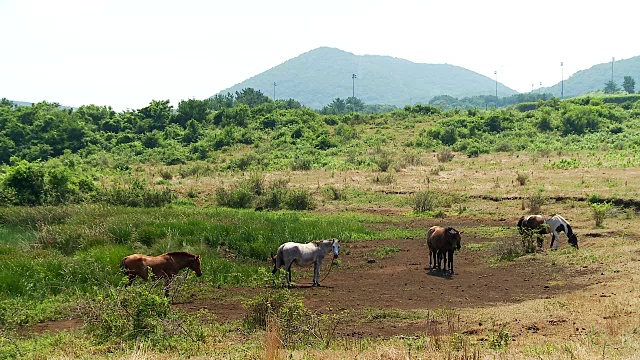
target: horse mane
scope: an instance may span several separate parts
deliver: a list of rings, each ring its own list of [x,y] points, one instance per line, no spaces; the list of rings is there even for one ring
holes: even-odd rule
[[[196,257],[196,255],[189,252],[183,251],[176,251],[172,252],[168,252],[164,254],[166,255],[175,256]]]

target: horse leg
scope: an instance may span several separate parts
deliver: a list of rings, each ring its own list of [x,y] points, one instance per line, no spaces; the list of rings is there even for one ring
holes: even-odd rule
[[[449,250],[448,253],[449,269],[451,274],[455,273],[454,272],[453,261],[454,250]]]
[[[286,270],[287,270],[286,279],[287,277],[287,286],[290,287],[291,285],[292,278],[291,269],[291,264],[289,264],[289,265]]]
[[[171,283],[169,278],[166,278],[165,280],[164,293],[165,297],[169,297],[170,289],[170,285]]]
[[[127,287],[131,285],[132,285],[133,281],[135,280],[136,274],[129,273],[128,276],[128,283],[124,286]]]
[[[556,233],[555,230],[552,234],[552,237],[550,247],[552,250],[556,250],[558,246],[559,242],[558,240],[555,245],[555,249],[554,247],[554,243],[556,239]]]
[[[314,269],[313,282],[313,286],[320,286],[319,279],[319,273],[320,265],[318,260],[316,260],[314,264]]]

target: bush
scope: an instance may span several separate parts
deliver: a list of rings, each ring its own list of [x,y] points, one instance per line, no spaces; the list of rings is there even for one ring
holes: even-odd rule
[[[313,198],[310,193],[310,192],[304,189],[292,189],[286,193],[284,204],[286,209],[293,210],[305,210],[312,209],[315,207]]]
[[[268,291],[249,300],[245,301],[243,305],[247,310],[247,314],[244,319],[243,324],[246,329],[251,330],[261,330],[266,329],[268,323],[274,322],[277,323],[281,342],[285,346],[295,345],[300,346],[309,343],[312,339],[313,324],[311,312],[305,307],[301,296],[293,294],[287,289],[276,290]]]
[[[591,203],[591,206],[593,211],[593,215],[595,222],[595,226],[598,227],[602,227],[608,211],[611,209],[612,205],[607,202],[603,202],[605,203]]]
[[[148,341],[152,344],[165,344],[172,341],[184,343],[201,342],[205,341],[205,334],[201,324],[193,317],[172,311],[169,298],[162,295],[152,289],[153,283],[146,283],[125,288],[111,288],[103,294],[80,305],[80,313],[84,320],[86,332],[100,343],[108,343],[114,341]]]
[[[393,159],[389,153],[385,152],[381,152],[379,155],[375,156],[372,160],[372,162],[378,166],[379,171],[383,172],[387,172],[389,168],[393,162]]]
[[[541,206],[546,202],[546,198],[544,197],[542,189],[541,189],[536,192],[532,193],[529,197],[528,201],[530,212],[531,214],[539,213],[541,209]]]
[[[161,207],[170,203],[176,198],[174,192],[169,189],[158,190],[148,187],[143,179],[134,179],[130,185],[120,186],[115,186],[108,188],[97,189],[94,197],[94,201],[107,204],[114,205],[134,207]]]
[[[519,186],[524,186],[529,178],[529,175],[525,173],[519,173],[518,171],[516,178],[517,182],[521,185]]]
[[[45,197],[45,171],[40,163],[30,163],[23,160],[8,169],[2,185],[12,191],[18,205],[29,205],[31,206],[43,204]]]
[[[251,208],[254,200],[254,196],[249,190],[241,186],[236,188],[228,189],[221,187],[216,190],[215,196],[215,200],[217,205],[226,207],[235,208]]]
[[[414,198],[414,212],[421,212],[434,211],[439,203],[438,196],[433,192],[428,190],[416,194]]]
[[[438,161],[441,162],[448,162],[452,161],[455,155],[451,150],[444,148],[446,149],[442,149],[436,156]]]

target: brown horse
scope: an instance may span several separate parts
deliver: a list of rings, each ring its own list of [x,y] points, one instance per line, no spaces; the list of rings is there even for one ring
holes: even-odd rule
[[[451,227],[432,226],[427,233],[427,245],[429,249],[429,266],[432,270],[437,267],[440,270],[442,259],[445,258],[444,270],[447,270],[447,265],[449,266],[449,270],[453,275],[453,256],[455,249],[459,250],[461,247],[461,235],[462,233]]]
[[[192,254],[188,252],[171,252],[156,256],[149,256],[141,254],[135,254],[127,256],[121,261],[120,266],[123,271],[128,275],[128,282],[127,286],[131,285],[136,277],[139,276],[146,281],[149,276],[149,268],[152,272],[152,275],[156,278],[164,278],[166,282],[165,285],[165,296],[169,294],[169,283],[181,269],[188,267],[194,271],[198,277],[202,275],[201,268],[201,260],[199,255]]]

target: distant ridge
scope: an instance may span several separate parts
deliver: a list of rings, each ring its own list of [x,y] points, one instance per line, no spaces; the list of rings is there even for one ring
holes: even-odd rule
[[[488,77],[458,66],[446,64],[420,64],[389,56],[369,55],[357,55],[334,48],[320,47],[288,60],[275,67],[219,92],[219,94],[234,93],[245,88],[253,88],[273,98],[273,83],[276,83],[276,99],[287,99],[292,98],[311,108],[319,109],[329,104],[336,98],[345,99],[352,96],[353,90],[352,74],[356,74],[355,85],[355,96],[367,104],[384,104],[402,107],[406,105],[420,103],[427,104],[434,96],[449,95],[457,98],[479,95],[495,95],[496,81]],[[498,83],[498,97],[504,97],[516,94],[515,90]]]
[[[564,80],[564,85],[562,83],[562,78],[557,84],[550,87],[542,87],[540,91],[552,94],[557,97],[561,97],[562,87],[564,86],[564,97],[573,97],[592,92],[603,90],[607,82],[611,81],[611,75],[612,65],[610,62],[595,65],[588,69],[582,70],[575,73],[570,77]],[[635,89],[637,93],[640,89],[640,56],[636,56],[628,59],[620,60],[615,61],[613,65],[613,79],[620,89],[622,86],[625,76],[630,76],[635,79],[636,84]]]

